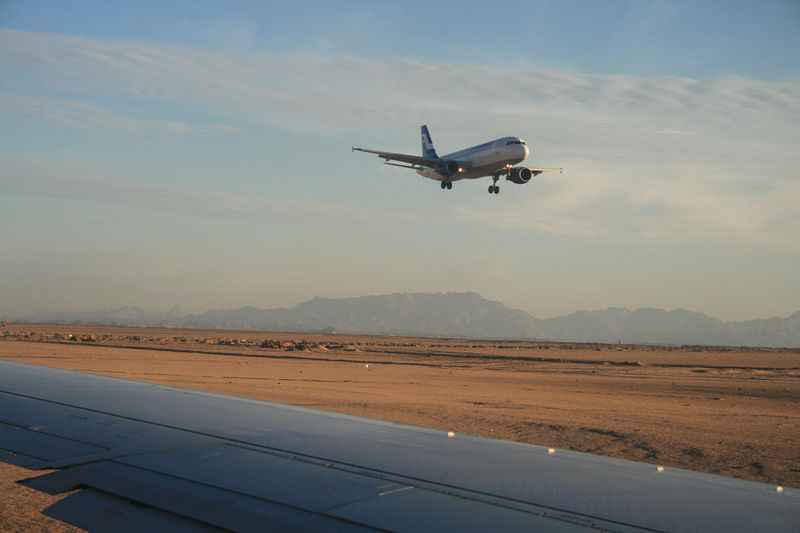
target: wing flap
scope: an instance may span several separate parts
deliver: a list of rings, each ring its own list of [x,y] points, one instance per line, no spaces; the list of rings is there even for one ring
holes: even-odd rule
[[[0,423],[0,449],[6,453],[8,458],[2,460],[16,465],[30,468],[40,463],[63,459],[90,455],[106,451],[106,449],[70,439],[43,433],[34,429],[18,427]]]
[[[133,501],[91,489],[86,489],[61,500],[44,511],[46,515],[93,532],[122,533],[140,533],[144,531],[166,531],[177,533],[210,532],[221,532],[225,530],[194,520],[162,511],[158,509],[142,505]]]
[[[228,490],[155,471],[110,461],[78,466],[21,482],[28,487],[52,494],[84,487],[84,489],[71,495],[50,507],[45,514],[93,531],[96,524],[110,509],[137,524],[142,520],[164,520],[165,526],[181,518],[194,527],[201,525],[232,531],[338,531],[364,531],[369,530],[343,520],[257,498],[238,491]],[[86,492],[103,496],[100,502],[87,502],[82,495]],[[127,505],[121,510],[117,508],[121,502],[138,502],[134,507]],[[249,478],[247,472],[237,471],[245,479]],[[152,530],[167,531],[172,529],[160,527]]]

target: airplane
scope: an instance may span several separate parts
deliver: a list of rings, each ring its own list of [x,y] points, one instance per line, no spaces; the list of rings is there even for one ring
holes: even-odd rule
[[[441,189],[451,189],[454,181],[492,176],[493,182],[488,188],[489,194],[500,194],[497,182],[501,176],[506,176],[506,180],[516,184],[527,184],[532,177],[547,171],[557,171],[563,174],[564,168],[531,168],[514,166],[527,158],[531,152],[524,140],[517,137],[504,137],[442,156],[438,156],[431,139],[427,125],[421,125],[422,156],[381,151],[352,147],[352,151],[358,151],[375,154],[385,160],[385,164],[415,170],[424,177],[441,182]],[[405,164],[394,163],[390,161],[398,161]]]
[[[0,360],[0,461],[44,473],[17,483],[50,494],[70,493],[43,513],[90,531],[387,531],[410,532],[531,531],[564,532],[745,531],[796,532],[800,519],[800,489],[780,486],[522,443],[499,440],[288,405]]]

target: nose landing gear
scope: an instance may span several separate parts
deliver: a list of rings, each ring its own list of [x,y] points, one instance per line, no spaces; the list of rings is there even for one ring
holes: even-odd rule
[[[451,188],[452,190],[452,182],[448,181],[441,181],[440,185],[443,190],[446,189],[450,190]]]

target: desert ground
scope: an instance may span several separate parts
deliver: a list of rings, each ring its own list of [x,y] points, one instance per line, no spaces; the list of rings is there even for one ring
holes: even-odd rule
[[[467,340],[237,331],[22,324],[7,324],[0,334],[0,358],[16,361],[260,399],[640,461],[800,488],[800,350],[757,348],[649,346]],[[59,498],[41,494],[13,483],[37,473],[2,464],[0,470],[0,531],[72,531],[76,529],[38,514]]]

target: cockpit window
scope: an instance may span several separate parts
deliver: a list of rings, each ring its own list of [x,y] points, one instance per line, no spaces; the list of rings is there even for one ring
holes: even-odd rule
[[[525,142],[521,140],[512,140],[514,141],[509,141],[506,143],[507,145],[518,144],[525,145]]]

